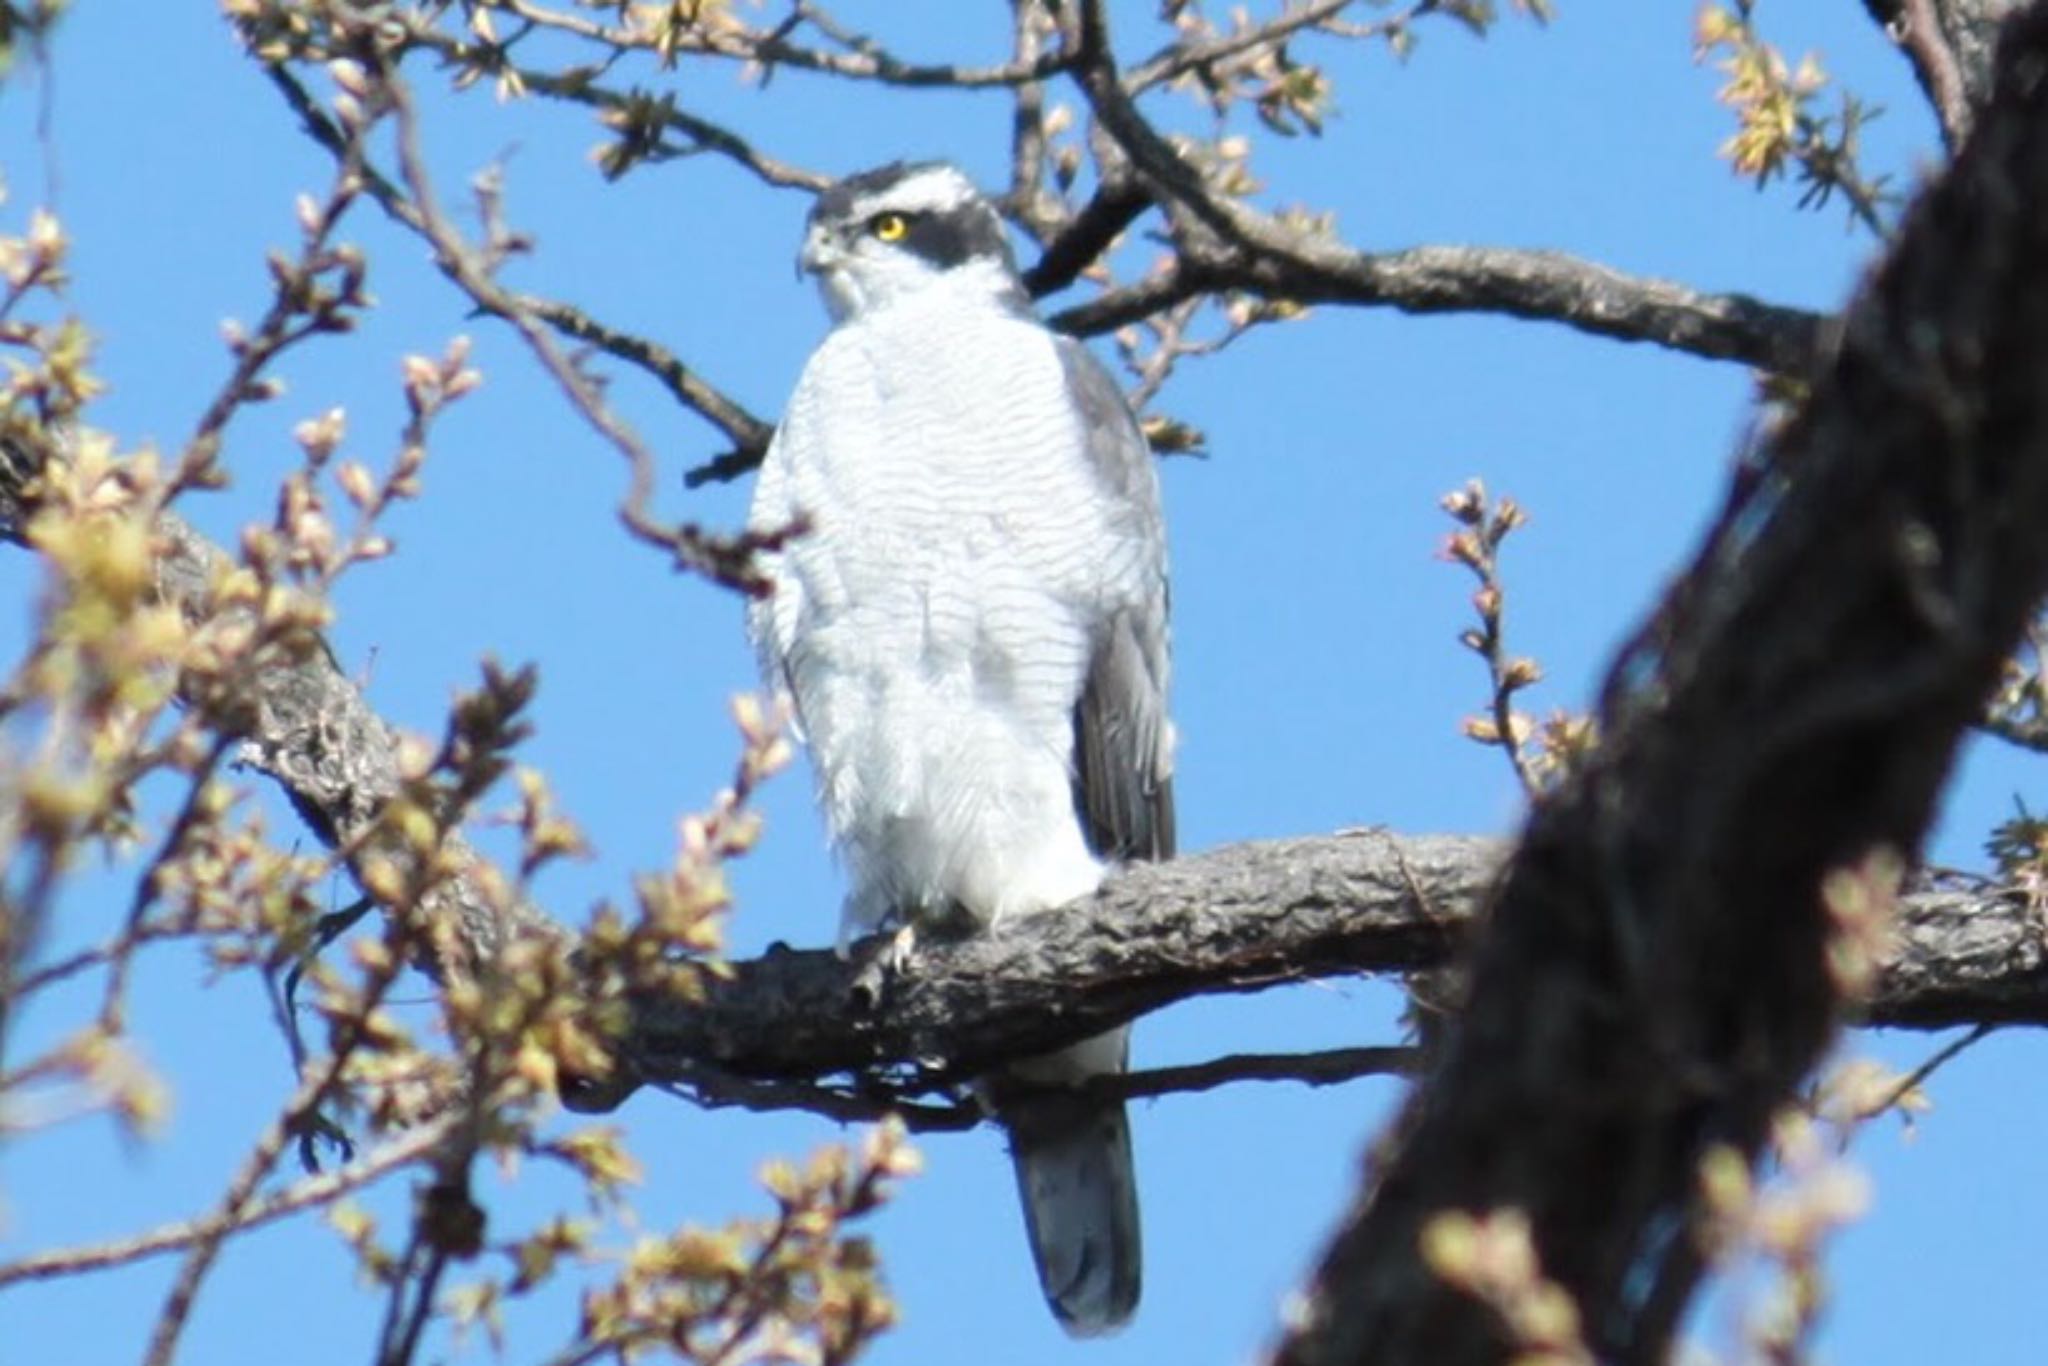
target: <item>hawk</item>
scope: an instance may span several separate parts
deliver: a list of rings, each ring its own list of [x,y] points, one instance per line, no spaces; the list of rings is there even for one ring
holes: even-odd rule
[[[1095,890],[1111,863],[1172,855],[1166,557],[1157,478],[1146,441],[1117,384],[1081,343],[1048,330],[1032,312],[998,213],[959,170],[945,163],[893,164],[841,180],[818,197],[808,217],[799,268],[816,276],[834,325],[805,366],[760,472],[749,524],[767,530],[803,517],[810,527],[763,564],[774,588],[749,611],[768,684],[792,694],[830,833],[850,876],[840,941],[887,923],[980,925],[1065,905]],[[1030,1244],[1043,1290],[1059,1322],[1077,1336],[1111,1331],[1129,1319],[1140,1293],[1140,1231],[1128,1124],[1121,1102],[1086,1098],[1072,1083],[1127,1066],[1127,1028],[1015,1066],[983,1085],[1009,1131]]]

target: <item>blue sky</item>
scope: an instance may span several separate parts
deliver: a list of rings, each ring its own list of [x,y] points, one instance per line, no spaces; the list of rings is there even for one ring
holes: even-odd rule
[[[1459,736],[1458,720],[1483,702],[1483,673],[1457,642],[1470,581],[1437,558],[1440,495],[1474,474],[1525,502],[1533,521],[1509,543],[1510,642],[1549,668],[1537,704],[1576,706],[1704,524],[1747,416],[1750,378],[1738,368],[1531,324],[1324,309],[1186,372],[1160,406],[1209,433],[1211,456],[1164,467],[1174,566],[1180,818],[1184,848],[1380,823],[1402,831],[1511,831],[1518,797],[1502,760]],[[668,571],[615,529],[619,463],[572,416],[503,330],[472,318],[410,240],[364,209],[344,233],[368,250],[379,308],[355,337],[294,354],[284,399],[235,426],[225,454],[236,487],[184,509],[219,536],[264,513],[266,488],[296,460],[288,426],[338,403],[351,414],[352,454],[383,460],[400,416],[396,358],[471,332],[487,386],[444,423],[420,501],[392,521],[400,554],[355,575],[340,598],[335,648],[389,719],[427,729],[484,653],[540,664],[539,732],[528,753],[597,844],[597,860],[550,874],[540,891],[568,918],[672,855],[675,818],[725,783],[735,753],[725,699],[754,681],[735,601]],[[1783,188],[1755,194],[1713,157],[1730,124],[1690,51],[1691,6],[1569,0],[1549,30],[1508,20],[1483,44],[1439,23],[1407,63],[1330,46],[1339,111],[1322,140],[1267,141],[1259,159],[1272,201],[1331,206],[1350,242],[1386,249],[1431,241],[1559,248],[1635,271],[1822,309],[1840,302],[1871,250],[1835,211],[1802,215]],[[292,197],[325,185],[330,170],[206,4],[82,5],[58,31],[50,83],[17,77],[0,95],[7,223],[49,202],[74,236],[72,301],[98,333],[109,392],[93,416],[127,443],[178,443],[227,367],[218,324],[264,306],[263,250],[293,240]],[[874,1225],[906,1318],[875,1363],[1240,1361],[1270,1339],[1278,1305],[1308,1267],[1394,1089],[1368,1083],[1319,1092],[1275,1085],[1163,1100],[1134,1109],[1148,1260],[1144,1308],[1121,1338],[1070,1347],[1038,1300],[999,1138],[988,1132],[925,1141],[928,1169]],[[708,160],[651,168],[607,186],[585,158],[600,130],[580,112],[449,95],[422,69],[433,161],[451,202],[472,170],[504,157],[510,217],[539,243],[513,280],[660,340],[770,418],[825,326],[821,307],[790,270],[805,202]],[[1857,1150],[1876,1180],[1876,1210],[1842,1242],[1826,1347],[1833,1360],[2031,1361],[2043,1159],[2039,1040],[2001,1035],[1942,1072],[1916,1139],[1879,1123]],[[0,1150],[0,1255],[131,1231],[202,1210],[290,1082],[283,1052],[249,983],[208,986],[193,961],[171,953],[141,974],[136,1017],[146,1051],[178,1088],[164,1140],[130,1149],[97,1120]],[[1000,97],[853,88],[784,71],[763,94],[726,67],[684,67],[677,98],[798,163],[842,173],[898,157],[949,156],[986,181],[1000,175],[1006,108]],[[185,1344],[190,1362],[357,1363],[370,1350],[376,1307],[324,1227],[299,1224],[237,1243],[218,1270]],[[650,1177],[639,1210],[650,1228],[760,1211],[754,1164],[834,1137],[822,1120],[701,1112],[646,1094],[621,1111]],[[1385,986],[1344,981],[1173,1009],[1138,1026],[1139,1064],[1393,1039],[1398,1000]],[[768,842],[737,871],[736,949],[830,942],[840,889],[800,770],[767,793]],[[0,1338],[11,1359],[95,1363],[135,1359],[171,1271],[157,1261],[121,1273],[0,1293]],[[1916,90],[1858,3],[1762,4],[1767,31],[1890,109],[1867,136],[1873,164],[1909,183],[1936,144]],[[681,494],[679,472],[723,448],[717,435],[637,378],[621,376],[613,398],[665,460],[670,513],[734,524],[746,486]],[[1005,5],[871,2],[842,9],[912,56],[1000,52]],[[1973,866],[1982,832],[2032,780],[2010,754],[1975,753],[1950,802],[1936,856]],[[574,1314],[562,1296],[512,1319],[511,1360],[546,1357]],[[0,625],[19,638],[35,576],[20,554],[0,556]],[[64,934],[83,941],[113,915],[111,881],[76,888]],[[530,1169],[505,1186],[505,1232],[562,1194]],[[1910,1065],[1937,1039],[1859,1035],[1849,1048]],[[1116,5],[1127,56],[1157,45],[1136,2]],[[55,1006],[23,1022],[31,1041],[62,1025]]]

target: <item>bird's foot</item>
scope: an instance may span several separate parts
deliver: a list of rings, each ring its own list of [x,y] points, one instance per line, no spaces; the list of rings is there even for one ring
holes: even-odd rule
[[[885,1000],[892,981],[908,971],[915,956],[917,940],[916,925],[907,921],[891,934],[877,937],[867,942],[872,946],[854,979],[852,992],[857,1003],[863,1010],[875,1010]]]

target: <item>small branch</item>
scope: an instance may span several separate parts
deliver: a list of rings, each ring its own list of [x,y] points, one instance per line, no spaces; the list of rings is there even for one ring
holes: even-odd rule
[[[683,481],[685,488],[694,489],[708,484],[729,482],[744,477],[758,467],[765,457],[767,447],[765,443],[759,446],[745,445],[720,454],[685,471]]]
[[[1132,380],[1126,394],[1134,411],[1143,414],[1157,396],[1182,358],[1217,352],[1247,329],[1243,326],[1231,326],[1220,337],[1207,341],[1192,339],[1187,334],[1208,301],[1200,298],[1185,300],[1143,324],[1153,341],[1149,350],[1142,350],[1136,338],[1127,341],[1121,333],[1117,339],[1117,350]]]
[[[121,1266],[162,1253],[190,1248],[202,1241],[236,1234],[305,1210],[328,1204],[422,1158],[444,1140],[454,1120],[446,1116],[405,1132],[359,1161],[334,1171],[304,1178],[282,1189],[249,1201],[233,1214],[217,1210],[203,1217],[165,1226],[135,1237],[83,1247],[40,1252],[0,1266],[0,1288],[19,1281],[46,1279]]]
[[[1993,1023],[1982,1023],[1939,1048],[1898,1081],[1881,1104],[1873,1109],[1872,1114],[1881,1114],[1893,1108],[1926,1083],[1934,1074],[1958,1056],[1986,1038],[1999,1027]]]
[[[1803,373],[1812,364],[1822,339],[1820,318],[1739,295],[1705,295],[1668,282],[1636,278],[1559,253],[1488,248],[1428,246],[1373,254],[1313,236],[1211,189],[1200,173],[1143,117],[1118,74],[1101,0],[1082,0],[1075,76],[1101,124],[1157,196],[1183,208],[1189,221],[1176,231],[1182,277],[1173,283],[1147,282],[1126,298],[1105,297],[1060,316],[1065,329],[1089,334],[1136,320],[1130,305],[1149,294],[1176,297],[1203,290],[1234,289],[1305,303],[1387,304],[1414,313],[1481,311],[1559,322],[1616,339],[1649,341],[1709,358],[1731,359],[1778,372]]]
[[[912,1100],[912,1096],[956,1090],[960,1082],[910,1082],[897,1086],[867,1079],[853,1085],[755,1081],[700,1067],[687,1076],[664,1080],[659,1088],[705,1109],[740,1108],[756,1111],[806,1110],[841,1123],[874,1122],[894,1115],[913,1132],[962,1132],[994,1120],[977,1102],[937,1104]],[[1236,1054],[1201,1063],[1132,1071],[1092,1078],[1085,1087],[1089,1094],[1106,1099],[1126,1100],[1203,1092],[1239,1082],[1297,1082],[1317,1088],[1378,1075],[1413,1075],[1419,1065],[1420,1051],[1403,1045],[1337,1049],[1305,1054]],[[601,1105],[571,1105],[580,1109],[609,1109],[623,1099],[622,1092]]]
[[[346,1066],[367,1035],[365,1022],[378,1007],[403,969],[405,955],[394,951],[382,965],[365,973],[358,1012],[353,1021],[341,1023],[333,1053],[307,1075],[280,1114],[267,1125],[229,1183],[213,1214],[202,1222],[189,1243],[151,1331],[143,1366],[169,1366],[203,1281],[217,1261],[220,1250],[257,1202],[257,1191],[289,1144],[341,1084]],[[394,947],[402,946],[408,938],[394,918],[388,938]]]
[[[1130,68],[1123,78],[1123,85],[1133,96],[1192,71],[1275,46],[1299,32],[1327,23],[1359,0],[1316,0],[1286,11],[1274,19],[1219,38],[1199,43],[1181,42],[1170,45]],[[1411,21],[1422,10],[1433,6],[1437,0],[1420,0],[1395,18],[1368,27],[1375,32]]]
[[[1445,497],[1440,504],[1461,528],[1446,539],[1443,557],[1465,566],[1480,582],[1471,602],[1480,625],[1460,632],[1460,642],[1479,655],[1487,667],[1490,685],[1490,716],[1468,718],[1464,729],[1470,739],[1501,748],[1525,796],[1534,801],[1546,787],[1526,746],[1532,726],[1527,716],[1514,709],[1514,694],[1539,680],[1542,674],[1533,659],[1512,657],[1506,650],[1504,627],[1506,592],[1499,570],[1500,548],[1508,536],[1525,523],[1526,515],[1516,501],[1503,495],[1490,501],[1482,483],[1475,479]]]
[[[676,154],[708,151],[729,160],[772,187],[821,191],[832,177],[766,155],[745,138],[712,121],[676,108],[670,99],[654,97],[637,90],[620,91],[596,83],[585,68],[564,75],[515,65],[503,59],[502,48],[468,42],[437,30],[419,27],[412,33],[412,42],[435,53],[450,64],[507,76],[528,92],[598,110],[620,119],[645,120],[686,137],[692,146]]]
[[[324,332],[338,331],[352,322],[351,311],[363,308],[361,261],[331,245],[333,235],[356,200],[362,153],[358,140],[335,135],[336,178],[324,201],[313,207],[297,258],[272,257],[275,287],[269,305],[252,333],[233,325],[229,340],[234,362],[229,375],[202,412],[161,498],[167,504],[186,487],[206,483],[214,474],[214,466],[227,425],[264,391],[264,372],[295,345]]]
[[[679,55],[698,54],[752,63],[768,69],[783,65],[844,78],[912,88],[967,88],[1004,87],[1043,81],[1064,69],[1070,59],[1057,51],[1031,61],[988,66],[913,63],[896,57],[880,45],[853,35],[827,34],[849,50],[835,52],[792,43],[782,28],[763,30],[696,25],[677,28],[668,35],[667,53]],[[643,27],[606,25],[579,15],[550,10],[530,0],[503,0],[503,9],[536,25],[590,40],[614,51],[654,51],[657,39]],[[816,12],[806,9],[803,16],[815,27],[820,20]]]
[[[1129,1099],[1201,1092],[1244,1081],[1292,1081],[1319,1088],[1372,1076],[1413,1076],[1423,1057],[1420,1049],[1401,1045],[1337,1049],[1305,1054],[1231,1054],[1206,1063],[1143,1070],[1093,1079],[1088,1089],[1112,1098]]]
[[[660,344],[606,326],[573,305],[528,294],[502,291],[500,295],[470,298],[488,314],[508,319],[521,311],[544,322],[566,337],[588,344],[649,374],[681,403],[724,432],[735,444],[734,451],[706,468],[732,469],[735,473],[684,480],[693,486],[711,477],[735,477],[757,466],[774,428],[703,379]],[[338,158],[347,154],[348,141],[292,74],[275,64],[264,70],[313,140]],[[434,232],[404,189],[366,163],[360,167],[364,187],[392,220],[434,244]],[[436,252],[436,265],[451,281],[468,292],[464,277]]]
[[[1048,138],[1044,84],[1032,83],[1016,86],[1012,92],[1009,187],[1005,197],[1017,221],[1035,241],[1040,241],[1067,216],[1063,198],[1046,190]],[[1041,55],[1048,32],[1056,31],[1040,0],[1010,0],[1014,60],[1031,61]]]
[[[388,66],[378,73],[378,92],[389,104],[397,126],[396,140],[402,180],[417,216],[419,230],[435,248],[438,264],[482,309],[509,322],[582,418],[626,459],[629,471],[627,492],[618,510],[621,521],[636,538],[669,554],[677,568],[694,571],[717,583],[751,593],[766,587],[752,563],[757,550],[771,548],[786,533],[715,535],[692,523],[663,524],[652,513],[657,464],[651,451],[607,403],[597,385],[561,352],[535,315],[493,277],[494,266],[508,248],[500,225],[492,221],[495,198],[488,185],[480,187],[490,239],[481,250],[467,243],[439,207],[419,144],[418,118],[407,84]]]
[[[514,294],[516,303],[566,336],[587,343],[654,376],[679,401],[725,432],[738,445],[734,455],[742,455],[757,465],[773,436],[774,426],[708,383],[660,343],[608,327],[570,304],[526,294]]]
[[[1168,270],[1148,275],[1131,284],[1114,288],[1084,303],[1055,312],[1047,318],[1047,324],[1056,330],[1082,337],[1100,335],[1148,319],[1169,308],[1221,286],[1185,259],[1180,259]]]

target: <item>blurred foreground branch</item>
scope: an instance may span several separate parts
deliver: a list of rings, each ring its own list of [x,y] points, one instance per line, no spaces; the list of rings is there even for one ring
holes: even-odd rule
[[[1288,1366],[1494,1363],[1515,1353],[1515,1330],[1456,1283],[1459,1232],[1508,1209],[1531,1232],[1530,1259],[1574,1308],[1571,1360],[1662,1362],[1709,1260],[1703,1163],[1758,1161],[1773,1123],[1861,998],[1876,1018],[1920,1013],[1895,993],[1905,969],[1879,932],[1893,917],[1899,870],[1917,852],[1957,753],[2048,584],[2048,398],[2036,379],[2048,360],[2048,5],[2035,4],[2005,30],[1996,89],[1959,156],[1908,215],[1892,254],[1851,306],[1840,350],[1757,468],[1740,471],[1723,516],[1642,635],[1619,654],[1600,709],[1601,745],[1572,780],[1534,810],[1472,958],[1470,1007],[1395,1127],[1326,1252],[1277,1358]],[[2026,916],[2008,950],[2028,956],[2039,928]]]
[[[379,817],[401,788],[396,731],[379,717],[325,647],[288,659],[279,656],[253,675],[241,719],[245,728],[232,758],[278,782],[314,835],[328,848],[411,861],[400,832],[382,828]],[[509,939],[530,933],[556,938],[565,932],[532,905],[488,893],[476,877],[466,874],[441,881],[427,894],[426,910],[454,930],[439,946],[449,957],[427,965],[439,976],[468,971],[493,956]],[[215,588],[234,570],[234,558],[175,514],[164,511],[155,521],[155,595],[194,621],[213,613]],[[33,491],[44,456],[14,442],[0,448],[0,532],[17,541],[31,520]],[[459,835],[450,835],[443,854],[453,865],[474,869],[479,859]]]

